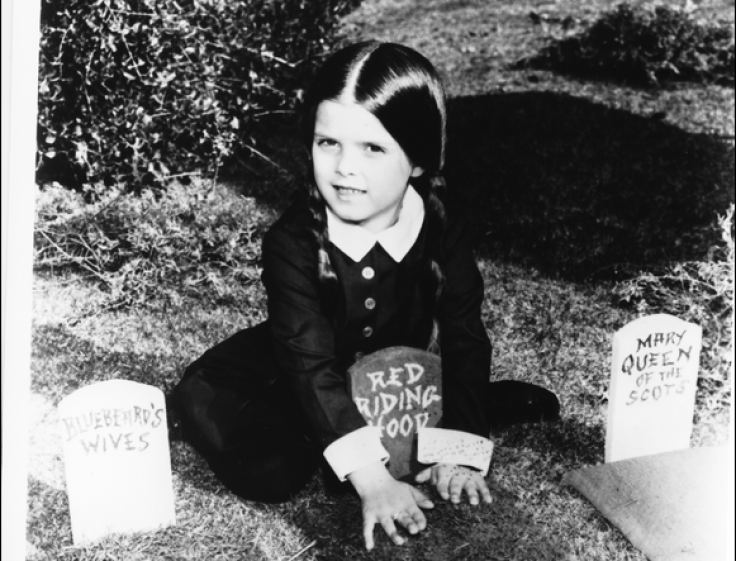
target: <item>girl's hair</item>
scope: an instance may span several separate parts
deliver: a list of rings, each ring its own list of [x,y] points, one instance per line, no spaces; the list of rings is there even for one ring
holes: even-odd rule
[[[431,63],[418,52],[399,44],[369,41],[351,45],[334,53],[320,69],[306,94],[302,124],[302,138],[307,149],[311,154],[317,109],[322,102],[347,96],[376,117],[387,131],[399,144],[412,164],[425,170],[421,176],[411,178],[411,183],[424,200],[431,252],[421,285],[434,304],[435,311],[444,283],[441,249],[446,220],[443,198],[445,183],[441,173],[445,158],[446,132],[446,115],[445,96],[441,80]],[[319,258],[319,279],[325,286],[337,281],[326,250],[327,228],[325,204],[314,182],[310,180],[308,198],[313,221],[312,227]],[[439,337],[438,326],[435,316],[428,349],[437,352]]]

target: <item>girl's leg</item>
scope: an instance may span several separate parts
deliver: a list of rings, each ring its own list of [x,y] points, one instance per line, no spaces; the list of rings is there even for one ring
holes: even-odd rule
[[[190,366],[172,393],[169,402],[179,415],[182,435],[206,460],[217,477],[234,493],[246,499],[264,502],[283,502],[302,489],[316,471],[321,455],[305,433],[307,424],[295,397],[279,372],[272,355],[270,335],[266,324],[242,331],[208,351]]]
[[[248,500],[273,503],[286,501],[305,487],[317,469],[321,455],[318,449],[305,434],[306,419],[302,418],[297,401],[289,398],[290,392],[283,383],[276,383],[241,407],[236,415],[229,434],[225,436],[223,448],[213,453],[206,453],[205,457],[216,476],[234,493]]]

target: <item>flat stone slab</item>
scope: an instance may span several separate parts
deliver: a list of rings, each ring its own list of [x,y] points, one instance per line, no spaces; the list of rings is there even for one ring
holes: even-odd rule
[[[422,468],[417,459],[417,429],[425,427],[435,428],[442,418],[442,384],[441,361],[438,356],[421,350],[405,347],[391,347],[361,358],[349,370],[351,397],[368,424],[381,428],[382,443],[390,455],[388,470],[396,479],[408,479]]]
[[[574,487],[584,496],[641,551],[652,561],[724,561],[730,558],[727,551],[729,538],[733,531],[733,511],[728,499],[728,480],[733,481],[733,468],[728,456],[733,454],[733,448],[722,446],[687,449],[608,463],[599,466],[583,468],[566,474],[562,483]]]

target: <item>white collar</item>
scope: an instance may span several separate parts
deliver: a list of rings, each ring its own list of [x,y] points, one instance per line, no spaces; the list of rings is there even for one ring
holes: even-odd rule
[[[397,264],[404,258],[414,244],[420,233],[424,216],[424,204],[422,198],[410,185],[405,193],[397,223],[375,235],[361,226],[344,222],[339,218],[327,207],[327,215],[328,237],[333,244],[355,262],[360,262],[378,242]]]

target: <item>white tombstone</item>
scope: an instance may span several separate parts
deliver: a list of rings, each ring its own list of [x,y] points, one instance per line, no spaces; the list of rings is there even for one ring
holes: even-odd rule
[[[79,545],[94,542],[112,533],[124,533],[153,530],[176,523],[164,395],[160,389],[127,380],[111,380],[84,387],[65,398],[59,405],[59,427],[63,442],[66,479],[74,544]]]
[[[658,314],[637,319],[625,326],[614,335],[605,450],[605,461],[609,462],[689,448],[692,429],[702,335],[702,327],[665,314]]]

